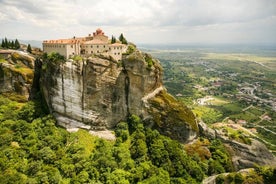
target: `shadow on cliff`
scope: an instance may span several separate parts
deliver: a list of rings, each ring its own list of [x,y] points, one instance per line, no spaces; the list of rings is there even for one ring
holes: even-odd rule
[[[42,92],[41,93],[40,83],[42,64],[42,60],[39,58],[38,57],[35,61],[34,72],[34,76],[29,97],[29,100],[34,102],[36,112],[37,111],[38,111],[37,113],[42,115],[39,116],[42,116],[48,114],[49,114],[49,109],[46,102]]]

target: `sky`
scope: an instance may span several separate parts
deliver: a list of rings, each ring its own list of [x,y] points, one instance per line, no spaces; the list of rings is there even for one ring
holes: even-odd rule
[[[122,32],[127,40],[135,43],[162,44],[170,44],[177,43],[181,44],[194,43],[212,44],[217,43],[253,43],[276,44],[276,0],[0,0],[0,38],[17,38],[23,40],[41,40],[77,37],[85,36],[94,32],[97,28],[101,28],[107,36],[113,35],[117,38]]]

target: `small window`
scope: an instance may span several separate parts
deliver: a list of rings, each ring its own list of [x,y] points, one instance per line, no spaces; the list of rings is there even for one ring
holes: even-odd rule
[[[91,45],[91,48],[93,48],[93,45]]]
[[[99,48],[99,45],[97,45],[97,48]]]
[[[93,54],[93,51],[91,51],[91,54]]]
[[[73,48],[73,45],[71,45],[71,48]]]

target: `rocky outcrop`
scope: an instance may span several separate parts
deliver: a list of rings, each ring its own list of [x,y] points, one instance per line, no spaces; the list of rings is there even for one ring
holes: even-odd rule
[[[255,167],[256,165],[257,164],[262,166],[264,165],[276,167],[276,160],[274,156],[267,148],[264,144],[259,141],[253,139],[250,141],[252,141],[250,145],[240,143],[236,141],[225,141],[225,144],[229,151],[231,153],[233,165],[234,165],[236,170],[240,170],[241,169]]]
[[[220,139],[224,144],[231,155],[233,164],[235,168],[235,170],[245,169],[246,168],[255,167],[256,165],[257,164],[262,166],[265,165],[272,166],[276,167],[276,159],[274,155],[270,152],[264,144],[257,140],[253,138],[250,138],[251,142],[250,144],[246,144],[233,140],[226,136],[225,135],[222,131],[213,129],[209,127],[204,123],[200,121],[199,125],[200,135],[202,135],[208,138],[213,139]]]
[[[148,100],[149,104],[148,109],[149,114],[151,114],[155,123],[153,127],[157,129],[162,133],[170,137],[178,140],[184,142],[191,141],[197,137],[198,127],[194,114],[185,106],[177,101],[174,97],[169,94],[164,90],[162,90],[153,97]],[[182,123],[184,122],[190,122],[188,123]]]
[[[115,125],[120,121],[126,120],[130,114],[134,114],[138,115],[147,122],[149,126],[153,126],[158,128],[171,137],[185,141],[194,138],[197,134],[197,125],[192,112],[182,106],[174,99],[174,101],[164,99],[160,107],[155,102],[153,108],[153,101],[156,101],[157,96],[168,96],[162,84],[162,68],[158,60],[156,60],[149,55],[136,50],[132,54],[124,55],[122,61],[118,62],[109,57],[101,56],[92,56],[88,58],[77,59],[79,60],[55,61],[45,60],[42,66],[41,88],[51,112],[55,115],[60,125],[64,126],[68,128],[79,127],[87,129],[97,130],[115,127]],[[158,113],[163,114],[162,118],[157,120],[155,117]],[[167,111],[163,112],[165,106]],[[178,112],[179,116],[174,117]],[[166,118],[164,117],[172,115]]]
[[[27,53],[18,51],[10,50],[2,50],[2,52],[0,52],[2,58],[0,64],[0,93],[14,93],[22,95],[27,99],[29,98],[30,91],[33,80],[34,74],[34,70],[33,72],[35,58],[30,55]]]

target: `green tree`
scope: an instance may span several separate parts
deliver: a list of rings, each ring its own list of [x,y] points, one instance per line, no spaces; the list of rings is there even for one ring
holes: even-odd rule
[[[129,184],[131,179],[131,173],[130,173],[127,171],[121,169],[117,169],[111,173],[107,176],[107,180],[106,183],[122,184]]]
[[[111,43],[111,44],[116,43],[116,39],[112,34]]]
[[[5,48],[5,42],[3,38],[2,40],[1,47],[4,48]]]
[[[169,173],[161,168],[159,168],[156,174],[156,175],[153,176],[147,179],[142,181],[141,183],[146,184],[170,184],[170,178]]]
[[[32,53],[32,48],[30,44],[28,44],[27,48],[27,52]]]
[[[15,41],[14,48],[16,49],[20,49],[20,44],[17,38]]]
[[[119,39],[122,43],[123,44],[127,44],[128,43],[126,39],[125,38],[122,33],[121,33],[119,37]]]
[[[212,157],[208,162],[208,173],[209,175],[222,173],[225,172],[229,172],[233,171],[233,167],[231,159],[229,154],[223,144],[218,140],[214,140],[213,142],[212,140],[210,147],[209,145],[209,149],[212,155]]]
[[[5,47],[3,48],[8,48],[8,41],[6,37],[5,38],[4,43]]]
[[[53,163],[56,159],[56,155],[54,151],[49,147],[45,147],[39,151],[39,155],[40,159],[42,159],[44,162],[50,164],[48,163]]]
[[[10,48],[13,49],[15,48],[15,44],[13,40],[12,39]]]
[[[131,145],[130,149],[131,157],[134,159],[139,159],[139,161],[144,160],[147,154],[148,148],[147,150],[147,145],[145,141],[146,139],[145,135],[142,131],[138,130],[136,130],[133,134],[133,139],[131,141]]]
[[[112,155],[111,149],[111,145],[106,141],[102,139],[98,139],[96,142],[95,150],[91,157],[91,161],[93,162],[93,166],[97,168],[101,175],[102,174],[106,172],[115,170],[116,167],[117,169],[117,164],[114,157]],[[103,183],[104,181],[107,178],[103,178]]]
[[[128,125],[126,122],[119,122],[121,123],[117,124],[115,131],[115,134],[118,139],[120,137],[121,138],[123,142],[127,140],[129,136]]]
[[[12,43],[9,39],[8,44],[8,48],[11,49],[12,49]]]

